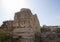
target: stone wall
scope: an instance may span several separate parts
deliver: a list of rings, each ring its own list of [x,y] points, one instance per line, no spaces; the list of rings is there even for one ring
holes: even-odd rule
[[[39,33],[40,34],[39,38],[40,36],[40,41],[43,42],[60,42],[60,28],[55,28],[52,32],[50,29],[52,28],[43,28],[43,32]]]
[[[30,9],[24,8],[23,7],[20,11],[15,13],[14,20],[4,21],[1,27],[3,28],[3,29],[8,31],[8,35],[12,38],[15,39],[19,38],[19,42],[21,41],[22,42],[34,42],[35,38],[35,34],[36,32],[40,32],[40,25],[38,20],[37,15],[33,15]],[[12,39],[12,41],[13,41],[13,40]]]

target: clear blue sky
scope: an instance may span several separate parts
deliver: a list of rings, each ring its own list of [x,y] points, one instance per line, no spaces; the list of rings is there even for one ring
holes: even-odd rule
[[[24,0],[22,1],[22,0],[19,1],[19,0],[9,0],[7,1],[7,0],[0,0],[0,26],[2,24],[2,22],[7,20],[12,20],[14,16],[14,13],[20,10],[20,9],[25,7],[28,8],[32,10],[32,12],[34,14],[36,13],[38,17],[39,21],[41,25],[60,25],[60,0]],[[24,2],[23,2],[24,1]]]

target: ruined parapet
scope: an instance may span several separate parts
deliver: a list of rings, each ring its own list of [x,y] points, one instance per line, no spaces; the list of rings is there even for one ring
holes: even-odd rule
[[[23,18],[25,19],[26,18],[31,18],[32,14],[31,10],[26,8],[22,8],[20,11],[15,13],[14,20],[19,20]]]
[[[15,13],[14,20],[16,22],[18,22],[18,24],[16,24],[21,26],[19,27],[28,28],[26,27],[30,28],[29,27],[31,28],[35,31],[40,31],[40,26],[36,13],[34,16],[31,11],[31,10],[26,8],[22,8],[20,11]]]

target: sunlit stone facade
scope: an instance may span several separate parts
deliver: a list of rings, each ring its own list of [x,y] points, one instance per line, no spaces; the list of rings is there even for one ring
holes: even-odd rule
[[[12,35],[13,38],[19,38],[19,42],[34,42],[35,38],[35,34],[36,32],[40,32],[40,25],[37,17],[35,13],[35,15],[32,14],[31,10],[26,8],[22,8],[20,11],[15,13],[14,20],[4,21],[1,27],[8,31],[8,34]]]

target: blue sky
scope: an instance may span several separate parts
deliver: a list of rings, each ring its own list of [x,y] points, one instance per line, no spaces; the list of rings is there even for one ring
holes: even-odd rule
[[[32,13],[35,14],[36,13],[38,17],[40,24],[41,25],[60,25],[60,0],[22,0],[24,1],[20,0],[0,0],[0,25],[1,25],[3,21],[9,20],[13,20],[14,14],[14,13],[18,11],[22,8],[27,8],[31,9]]]

